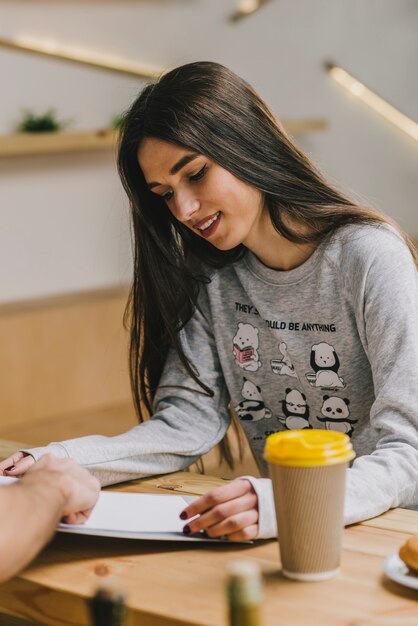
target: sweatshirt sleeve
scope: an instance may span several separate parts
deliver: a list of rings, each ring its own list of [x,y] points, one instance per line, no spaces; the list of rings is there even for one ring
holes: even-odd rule
[[[407,507],[418,503],[418,304],[417,271],[410,252],[398,236],[391,232],[381,233],[377,232],[378,245],[369,244],[367,271],[362,274],[353,272],[352,288],[358,295],[356,309],[357,324],[372,371],[375,399],[370,412],[370,425],[379,436],[374,450],[369,454],[356,458],[348,472],[345,511],[345,524],[357,522],[380,514],[393,507]]]
[[[228,408],[229,399],[218,359],[214,338],[211,329],[208,310],[201,308],[196,310],[192,318],[180,333],[184,350],[196,370],[201,381],[213,390],[214,394],[211,398],[184,370],[174,350],[169,353],[154,401],[153,418],[134,427],[127,432],[113,437],[95,435],[53,443],[45,447],[24,450],[37,460],[44,454],[48,452],[60,457],[71,457],[98,477],[103,486],[150,475],[181,471],[193,463],[217,444],[223,437],[230,423],[230,416]]]

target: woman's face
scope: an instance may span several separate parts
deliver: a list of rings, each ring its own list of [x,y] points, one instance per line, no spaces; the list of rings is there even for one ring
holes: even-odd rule
[[[268,212],[263,210],[263,200],[261,192],[243,182],[204,155],[195,152],[155,138],[146,138],[141,142],[138,152],[138,161],[150,190],[164,199],[169,209],[175,218],[199,236],[206,239],[218,249],[229,250],[241,243],[249,247],[257,235],[262,217]]]

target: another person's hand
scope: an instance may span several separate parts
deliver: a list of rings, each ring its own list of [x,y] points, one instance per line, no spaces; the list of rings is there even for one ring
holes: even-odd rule
[[[79,524],[84,522],[89,516],[98,498],[100,490],[100,483],[89,471],[83,468],[71,459],[58,459],[52,455],[48,454],[43,457],[28,470],[21,482],[26,485],[32,482],[35,486],[38,481],[46,480],[60,490],[63,497],[63,504],[62,517],[64,522],[71,524]]]
[[[34,458],[30,455],[26,453],[20,451],[15,453],[0,463],[0,475],[3,475],[12,477],[16,477],[20,476],[26,472],[31,467],[35,464]]]
[[[188,506],[180,515],[181,519],[185,520],[199,515],[184,527],[185,534],[191,534],[204,530],[209,537],[216,537],[227,536],[230,541],[244,541],[254,539],[258,533],[258,498],[250,482],[244,479],[233,480],[230,484],[212,490]]]
[[[53,535],[60,518],[69,523],[81,523],[86,520],[97,500],[101,485],[88,471],[69,459],[59,459],[49,454],[44,456],[25,473],[24,477],[10,486],[0,486],[1,494],[0,521],[0,582],[7,580],[29,563]]]

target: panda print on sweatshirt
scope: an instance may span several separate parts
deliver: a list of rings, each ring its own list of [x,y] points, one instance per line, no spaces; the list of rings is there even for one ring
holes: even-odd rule
[[[333,346],[325,342],[321,342],[312,346],[311,350],[310,363],[313,372],[307,372],[306,377],[310,385],[314,387],[319,387],[324,389],[343,388],[345,387],[344,379],[339,376],[338,371],[340,366],[340,362],[337,354]]]
[[[295,388],[287,388],[285,397],[282,403],[282,409],[284,416],[278,418],[280,422],[287,430],[300,429],[311,429],[312,427],[309,421],[309,407],[306,401],[306,396]]]
[[[349,403],[349,399],[332,396],[324,395],[322,407],[321,409],[322,417],[317,416],[317,420],[324,424],[326,429],[344,433],[351,436],[353,432],[353,425],[357,423],[358,420],[354,420],[350,418]]]
[[[238,418],[243,421],[249,421],[256,422],[265,419],[271,418],[272,416],[271,410],[265,406],[261,393],[261,389],[251,381],[243,377],[244,384],[241,390],[241,394],[244,399],[235,408]]]

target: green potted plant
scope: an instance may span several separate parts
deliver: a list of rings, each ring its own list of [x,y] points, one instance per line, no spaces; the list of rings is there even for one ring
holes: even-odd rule
[[[53,109],[49,109],[43,114],[36,114],[30,110],[25,110],[21,119],[17,126],[17,131],[24,133],[45,133],[63,131],[69,124],[68,120],[65,122],[57,120],[56,113]]]

